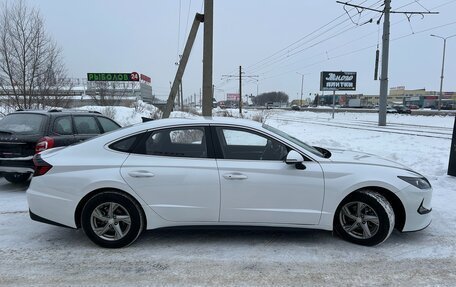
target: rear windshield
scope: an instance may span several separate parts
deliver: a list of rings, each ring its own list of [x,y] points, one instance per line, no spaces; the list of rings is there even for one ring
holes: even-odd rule
[[[15,134],[27,135],[31,135],[40,134],[42,130],[43,124],[45,120],[46,116],[38,114],[32,114],[19,113],[15,114],[11,114],[4,117],[0,122],[0,132],[9,132]]]

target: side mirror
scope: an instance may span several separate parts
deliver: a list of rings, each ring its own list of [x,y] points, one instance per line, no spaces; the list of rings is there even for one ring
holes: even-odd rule
[[[285,163],[288,164],[296,164],[301,163],[305,160],[304,159],[301,154],[293,150],[292,149],[287,155],[286,160],[285,158]]]

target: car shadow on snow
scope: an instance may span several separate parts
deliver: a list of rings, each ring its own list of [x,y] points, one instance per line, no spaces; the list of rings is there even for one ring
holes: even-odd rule
[[[1,177],[0,178],[0,193],[1,191],[18,192],[25,192],[29,186],[30,184],[30,182],[23,183],[17,184],[13,184],[7,181],[5,178]]]
[[[323,248],[336,251],[341,249],[346,251],[363,253],[372,248],[381,253],[396,250],[406,253],[429,246],[429,240],[433,240],[434,236],[431,228],[418,232],[402,233],[395,230],[385,242],[375,247],[365,247],[344,241],[330,231],[307,229],[285,228],[241,227],[172,227],[145,231],[129,248],[150,248],[168,250],[172,249],[183,250],[190,248],[204,249],[209,248],[218,248],[228,250],[232,248],[246,248],[253,247],[264,248],[265,252],[270,248]],[[75,248],[99,248],[84,235],[83,229],[72,229],[43,225],[43,229],[34,236],[33,240],[43,241],[54,246],[63,246]]]

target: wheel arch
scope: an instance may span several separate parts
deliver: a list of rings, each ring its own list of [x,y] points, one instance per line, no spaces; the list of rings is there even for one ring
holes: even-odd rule
[[[347,194],[339,204],[336,209],[337,210],[342,203],[343,203],[354,194],[363,190],[369,190],[377,192],[388,200],[392,207],[395,215],[395,229],[402,231],[404,227],[406,219],[406,215],[404,205],[396,194],[390,190],[382,187],[376,186],[367,186],[365,187],[359,188]],[[338,213],[334,212],[333,220],[336,220],[337,214]]]
[[[110,192],[108,191],[121,193],[121,194],[137,204],[144,219],[144,223],[143,227],[145,228],[147,225],[147,218],[140,202],[135,198],[128,193],[123,190],[116,188],[101,188],[94,190],[85,195],[79,202],[76,208],[74,216],[75,223],[77,228],[81,228],[81,219],[82,211],[85,205],[89,200],[89,199],[98,194],[104,192]]]

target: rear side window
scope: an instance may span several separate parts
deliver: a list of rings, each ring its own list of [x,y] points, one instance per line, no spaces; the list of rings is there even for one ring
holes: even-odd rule
[[[73,134],[73,130],[71,118],[70,116],[65,116],[63,117],[59,117],[55,119],[53,127],[53,133],[56,135],[71,135]]]
[[[18,113],[16,114],[10,114],[4,117],[0,122],[0,131],[7,132],[24,135],[34,135],[42,133],[42,127],[43,127],[47,117],[43,115],[37,114]]]
[[[109,148],[110,148],[117,151],[126,152],[130,153],[133,149],[136,142],[138,138],[139,138],[144,135],[143,134],[137,135],[136,135],[129,137],[126,138],[116,142],[110,145]]]
[[[105,132],[109,132],[120,128],[115,122],[109,119],[102,117],[98,117],[98,119],[104,131]]]
[[[207,149],[205,137],[205,132],[203,127],[189,127],[187,128],[179,128],[159,130],[151,133],[136,149],[138,153],[149,155],[180,157],[207,158]]]
[[[75,116],[74,119],[74,123],[78,134],[100,134],[100,130],[98,126],[95,118],[91,116]]]

